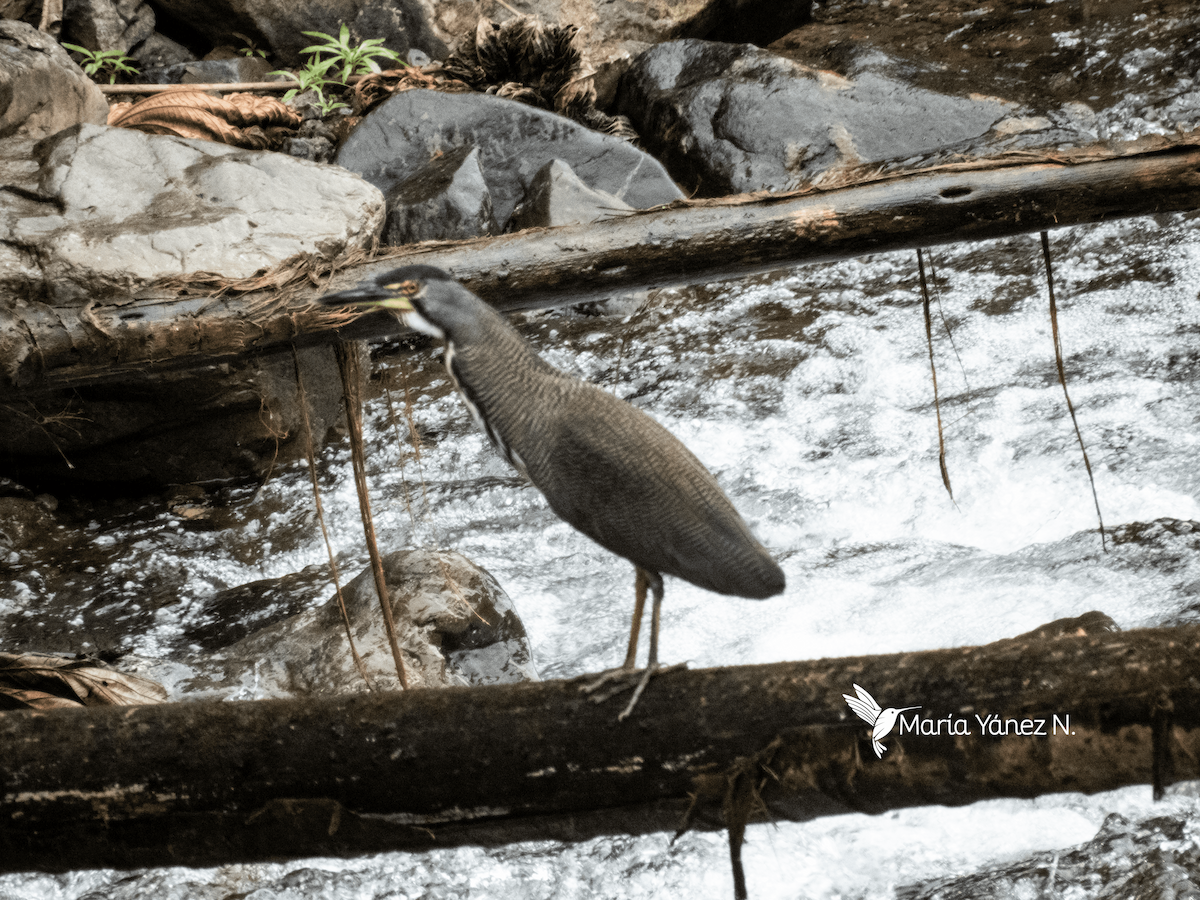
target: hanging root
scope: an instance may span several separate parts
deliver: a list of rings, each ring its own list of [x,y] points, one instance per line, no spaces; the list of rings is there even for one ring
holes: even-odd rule
[[[1103,551],[1108,552],[1102,516],[1091,465],[1077,420],[1075,411],[1067,389],[1057,317],[1056,303],[1053,285],[1051,262],[1047,231],[1041,231],[1041,243],[1046,270],[1049,298],[1049,306],[1056,365],[1059,382],[1062,387],[1075,432],[1082,454],[1097,514]]]
[[[780,780],[770,767],[776,754],[784,744],[779,736],[762,750],[752,756],[738,757],[723,775],[711,777],[691,796],[692,800],[679,829],[672,839],[672,843],[689,830],[699,805],[705,801],[721,798],[723,817],[728,834],[735,900],[749,900],[741,854],[747,824],[753,817],[766,818],[770,816],[761,793],[769,780]]]
[[[402,688],[407,690],[409,686],[396,634],[389,593],[380,553],[378,548],[367,488],[362,428],[361,372],[357,344],[338,343],[336,347],[336,355],[343,383],[346,414],[350,437],[352,462],[365,536],[378,596],[397,675]]]
[[[919,277],[923,300],[924,317],[933,388],[939,447],[939,464],[943,482],[952,502],[954,498],[946,461],[943,425],[941,415],[932,337],[930,298],[925,272],[922,250],[918,247],[917,254]]]
[[[342,589],[335,555],[331,543],[323,510],[315,461],[315,452],[308,407],[308,401],[295,345],[293,343],[292,351],[297,387],[297,392],[304,431],[306,456],[310,474],[316,511],[329,559],[331,573],[342,619],[354,663],[369,691],[374,689],[353,638],[352,629]]]

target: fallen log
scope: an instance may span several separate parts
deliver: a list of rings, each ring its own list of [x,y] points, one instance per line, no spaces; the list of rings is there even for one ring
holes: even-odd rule
[[[1200,208],[1200,132],[1172,138],[1155,138],[1124,147],[1117,158],[1099,158],[1095,149],[1066,152],[1028,162],[1028,157],[947,167],[833,190],[688,202],[586,225],[537,230],[467,242],[421,244],[389,252],[385,257],[348,265],[320,284],[309,270],[283,286],[269,274],[239,285],[197,282],[186,296],[178,287],[95,301],[82,310],[40,303],[0,304],[0,390],[27,396],[90,384],[124,380],[150,369],[190,367],[257,352],[284,351],[289,345],[390,336],[399,332],[395,317],[378,311],[363,313],[351,326],[313,302],[323,291],[342,289],[370,275],[404,263],[423,263],[445,267],[483,298],[506,310],[550,306],[602,299],[624,291],[701,282],[886,251],[1006,236],[1110,219]]]
[[[981,647],[668,673],[654,678],[631,719],[617,723],[623,696],[595,706],[579,691],[581,680],[300,700],[186,703],[0,713],[0,871],[188,865],[547,839],[577,840],[603,833],[635,833],[676,828],[695,797],[697,827],[720,827],[720,810],[738,779],[773,817],[799,820],[854,810],[874,813],[917,804],[959,805],[994,797],[1030,797],[1057,791],[1097,792],[1131,784],[1200,778],[1200,626],[1048,639],[1026,636]],[[876,759],[867,725],[852,714],[841,696],[856,685],[865,687],[885,706],[916,706],[883,741],[887,751]]]

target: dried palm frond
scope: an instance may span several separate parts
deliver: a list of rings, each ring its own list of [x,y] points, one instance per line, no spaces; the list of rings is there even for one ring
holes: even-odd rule
[[[573,25],[547,25],[535,16],[518,16],[498,24],[487,18],[480,19],[473,33],[464,37],[449,58],[442,64],[441,71],[477,90],[559,113],[589,128],[635,141],[637,136],[627,118],[607,115],[596,108],[596,94],[589,75],[581,75],[581,55],[573,42],[579,28]]]
[[[470,86],[435,67],[424,69],[408,68],[369,74],[361,78],[353,88],[353,102],[356,113],[363,114],[393,94],[413,89],[430,89],[450,93],[464,93],[473,90]]]
[[[302,120],[299,114],[278,100],[247,93],[236,93],[220,98],[198,91],[180,90],[153,95],[132,104],[127,103],[115,104],[109,111],[108,125],[131,128],[154,134],[163,134],[189,138],[211,140],[249,149],[266,149],[277,143],[276,136],[263,129],[297,129]]]
[[[164,687],[150,680],[116,671],[101,661],[86,657],[66,657],[44,654],[12,654],[0,652],[0,709],[48,709],[61,707],[115,705],[138,705],[165,702],[169,697]]]

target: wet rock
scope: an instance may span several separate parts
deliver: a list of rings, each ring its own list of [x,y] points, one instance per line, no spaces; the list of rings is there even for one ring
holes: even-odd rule
[[[395,186],[387,195],[387,222],[384,233],[384,244],[397,245],[428,240],[456,240],[496,234],[498,230],[492,211],[491,197],[479,164],[479,149],[471,146],[462,146],[434,160],[411,178]]]
[[[0,139],[13,138],[39,139],[80,123],[102,124],[107,120],[108,104],[99,89],[56,41],[23,22],[2,20],[0,24]]]
[[[63,39],[93,50],[115,50],[125,54],[133,47],[149,38],[154,31],[156,19],[153,9],[143,0],[65,0],[63,8],[64,24]]]
[[[868,72],[853,80],[822,72],[752,46],[684,40],[656,46],[638,58],[622,81],[618,105],[681,184],[706,196],[761,190],[792,190],[836,168],[903,158],[979,142],[1011,109],[1000,100],[960,98],[920,89]]]
[[[147,82],[155,84],[193,84],[242,83],[278,80],[279,76],[270,76],[275,67],[260,57],[237,56],[233,58],[208,60],[193,60],[145,70],[143,74]]]
[[[7,297],[67,304],[134,290],[153,279],[196,272],[216,272],[230,279],[251,276],[302,252],[328,258],[351,249],[368,247],[383,225],[383,200],[379,192],[350,173],[273,153],[241,150],[226,145],[88,124],[64,131],[34,146],[5,145],[0,167],[7,183],[22,186],[0,198],[0,218],[9,237],[0,253],[0,288]]]
[[[37,546],[53,546],[57,544],[56,535],[59,527],[53,512],[40,501],[9,496],[0,498],[0,559],[4,559],[12,551],[18,551]]]
[[[514,230],[536,227],[550,227],[587,223],[623,214],[634,209],[612,194],[591,189],[576,175],[569,165],[561,160],[555,159],[543,166],[531,181],[525,197],[515,208],[510,228]]]
[[[617,138],[596,133],[558,115],[512,101],[482,94],[448,94],[425,90],[410,90],[392,97],[369,114],[342,145],[336,163],[360,175],[386,193],[424,167],[437,154],[468,146],[479,149],[479,165],[491,197],[493,214],[499,226],[505,227],[515,206],[538,171],[551,159],[565,160],[588,187],[609,193],[635,208],[647,208],[684,197],[656,159]]]
[[[897,888],[897,900],[986,900],[1030,896],[1067,896],[1088,900],[1113,900],[1137,897],[1200,897],[1200,850],[1190,836],[1185,816],[1165,815],[1134,824],[1119,814],[1110,814],[1093,840],[1070,850],[1039,853],[1027,859],[967,875]]]
[[[234,33],[247,35],[281,65],[301,65],[300,50],[315,42],[304,31],[317,31],[337,36],[342,23],[347,24],[354,44],[368,38],[382,38],[385,46],[404,57],[411,48],[418,48],[439,59],[446,55],[447,47],[431,25],[427,6],[415,0],[335,0],[318,3],[297,3],[280,0],[161,0],[159,7],[175,19],[196,30],[214,45],[239,45],[243,43]]]
[[[383,560],[399,640],[411,687],[504,683],[537,679],[526,634],[510,600],[491,575],[454,551],[405,550],[387,554]],[[336,597],[319,607],[273,624],[231,646],[212,661],[193,661],[198,674],[186,687],[187,691],[260,698],[361,692],[367,689],[351,655]],[[342,589],[357,649],[374,688],[391,691],[399,686],[370,568]]]
[[[278,578],[265,579],[223,590],[204,600],[195,614],[189,617],[189,623],[182,636],[184,644],[197,646],[207,652],[222,650],[271,625],[290,619],[319,604],[330,592],[331,583],[328,564],[316,564]]]

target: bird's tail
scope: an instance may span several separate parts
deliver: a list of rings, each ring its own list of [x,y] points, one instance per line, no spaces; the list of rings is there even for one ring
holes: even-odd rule
[[[873,741],[873,747],[877,757],[881,759],[884,752],[886,748],[879,740],[875,739]]]

